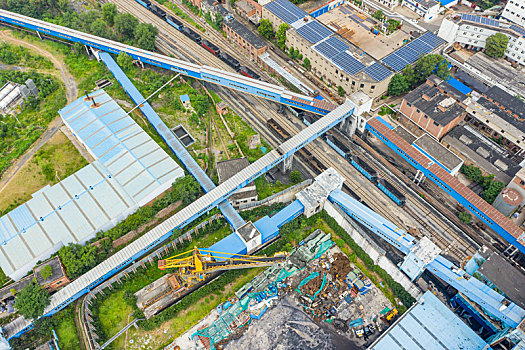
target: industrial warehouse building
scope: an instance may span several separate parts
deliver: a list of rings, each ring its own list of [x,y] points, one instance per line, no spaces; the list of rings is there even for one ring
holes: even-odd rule
[[[5,273],[14,280],[20,279],[40,261],[47,258],[61,247],[70,243],[83,243],[95,236],[97,232],[107,230],[168,189],[176,179],[183,176],[184,172],[170,156],[103,90],[99,90],[90,94],[89,100],[83,96],[59,111],[64,122],[93,157],[95,161],[54,185],[45,187],[33,194],[30,200],[0,218],[0,266]]]

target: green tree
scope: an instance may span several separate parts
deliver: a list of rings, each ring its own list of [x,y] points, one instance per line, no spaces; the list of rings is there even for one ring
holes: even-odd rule
[[[96,19],[91,25],[90,30],[91,34],[101,37],[107,37],[108,32],[106,23],[102,20],[100,19]]]
[[[501,33],[496,33],[486,38],[485,53],[489,56],[495,58],[503,58],[505,55],[505,51],[506,51],[509,39],[507,36]]]
[[[259,24],[258,31],[260,35],[267,39],[269,39],[274,35],[274,31],[271,22],[267,19],[262,18],[264,19],[261,19]]]
[[[155,39],[158,33],[158,28],[150,24],[141,23],[136,26],[134,33],[135,41],[140,48],[150,51],[153,51],[155,48]]]
[[[382,10],[379,10],[375,11],[372,15],[372,17],[378,20],[378,21],[382,21],[384,17],[383,11]]]
[[[470,213],[468,212],[461,212],[460,214],[459,212],[459,217],[460,221],[466,224],[470,223],[472,221],[472,217]]]
[[[502,182],[498,181],[492,181],[488,187],[488,188],[483,191],[483,196],[484,200],[488,202],[490,204],[492,204],[501,191],[505,186],[506,185]]]
[[[124,52],[120,52],[117,58],[117,62],[120,67],[125,71],[130,71],[133,65],[133,58],[129,55]]]
[[[395,74],[390,81],[388,87],[388,94],[391,96],[398,96],[409,91],[410,87],[406,77],[404,75],[400,74]]]
[[[460,172],[464,174],[467,178],[481,184],[482,183],[484,178],[480,169],[474,165],[462,165],[460,169]]]
[[[96,246],[90,245],[83,246],[78,244],[70,244],[59,249],[59,256],[66,269],[68,277],[72,279],[77,277],[86,272],[97,264],[99,255],[98,254]]]
[[[218,28],[218,30],[222,30],[222,25],[224,21],[224,19],[223,15],[219,12],[217,12],[215,16],[215,22]]]
[[[276,39],[278,48],[279,47],[284,51],[286,47],[286,32],[290,27],[288,23],[282,23],[279,27],[276,33]]]
[[[110,26],[114,25],[115,16],[117,15],[117,8],[115,4],[111,3],[106,3],[101,7],[102,13],[102,17],[106,23]]]
[[[40,272],[40,276],[45,280],[52,276],[52,267],[49,265],[45,265]]]
[[[290,183],[293,184],[297,184],[303,181],[303,179],[302,174],[298,171],[292,171],[289,176]]]
[[[345,94],[346,93],[343,87],[342,86],[338,86],[337,91],[339,96],[343,97]]]
[[[125,39],[133,39],[134,37],[135,29],[139,23],[137,18],[132,15],[128,13],[118,14],[115,18],[115,23],[114,27],[118,34],[122,35]]]
[[[425,81],[430,75],[435,74],[441,78],[445,80],[449,77],[449,70],[448,63],[442,55],[436,54],[430,54],[420,57],[414,66],[415,78],[414,84],[419,84]]]
[[[42,315],[50,300],[50,296],[48,292],[40,287],[34,280],[16,295],[15,302],[15,306],[22,316],[29,320],[32,319],[36,319]]]
[[[311,68],[311,63],[309,59],[307,57],[306,58],[305,57],[303,61],[303,65],[309,72]]]
[[[398,20],[392,19],[388,19],[390,20],[387,20],[388,25],[387,29],[387,33],[391,33],[395,31],[401,24],[402,23]]]

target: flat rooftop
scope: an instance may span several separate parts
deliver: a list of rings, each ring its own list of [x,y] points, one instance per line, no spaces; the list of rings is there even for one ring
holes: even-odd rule
[[[481,266],[478,271],[482,274],[495,285],[514,302],[521,307],[525,309],[525,275],[515,268],[499,255],[493,252]]]
[[[418,138],[415,136],[403,127],[401,126],[396,126],[393,131],[401,137],[406,141],[411,144]]]
[[[413,143],[416,147],[424,151],[425,153],[433,158],[450,171],[452,171],[463,163],[463,160],[450,151],[431,136],[425,133],[415,141]]]
[[[521,167],[517,164],[504,156],[504,150],[499,146],[495,144],[470,125],[466,124],[457,126],[453,129],[442,139],[443,143],[449,144],[463,155],[462,156],[476,164],[488,173],[495,174],[496,179],[507,184]]]
[[[247,157],[243,157],[241,158],[231,159],[224,161],[217,162],[216,166],[219,182],[221,184],[250,165]]]
[[[458,317],[430,291],[427,291],[419,300],[415,305],[404,314],[400,318],[395,324],[382,334],[380,338],[368,348],[372,350],[423,349],[429,350],[438,349],[464,349],[475,350],[488,349],[488,344]]]
[[[412,27],[409,22],[404,22],[402,28],[387,36],[382,33],[376,35],[372,33],[370,29],[375,26],[377,20],[363,14],[354,10],[349,6],[343,5],[323,14],[317,18],[318,20],[377,60],[379,60],[402,46],[405,40],[409,40],[411,31],[415,31],[417,28]]]
[[[508,62],[502,59],[497,60],[490,57],[482,52],[478,52],[466,60],[465,64],[477,70],[478,71],[493,84],[500,84],[515,94],[525,97],[525,71],[523,67],[514,67]]]

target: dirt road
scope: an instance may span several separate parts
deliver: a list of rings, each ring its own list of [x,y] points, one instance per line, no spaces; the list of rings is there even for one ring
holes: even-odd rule
[[[77,84],[73,77],[69,72],[65,64],[52,53],[39,46],[14,37],[12,35],[11,31],[0,31],[0,41],[4,41],[8,43],[26,47],[49,59],[60,72],[60,76],[65,85],[67,102],[69,104],[76,98],[78,89]],[[4,174],[0,182],[0,192],[4,189],[18,172],[45,143],[59,130],[63,123],[61,118],[58,116],[51,122],[46,130],[40,138],[36,141],[32,147],[27,150],[25,154],[20,157]]]

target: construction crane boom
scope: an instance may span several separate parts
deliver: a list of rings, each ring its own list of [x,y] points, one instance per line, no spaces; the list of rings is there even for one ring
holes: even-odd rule
[[[162,270],[175,268],[179,269],[178,274],[182,279],[188,282],[192,281],[201,281],[205,279],[207,275],[214,272],[237,269],[268,266],[276,262],[283,261],[287,258],[287,253],[276,253],[273,257],[246,255],[237,254],[232,257],[229,253],[218,252],[207,249],[194,247],[194,249],[182,253],[163,260],[158,260],[158,267]]]

